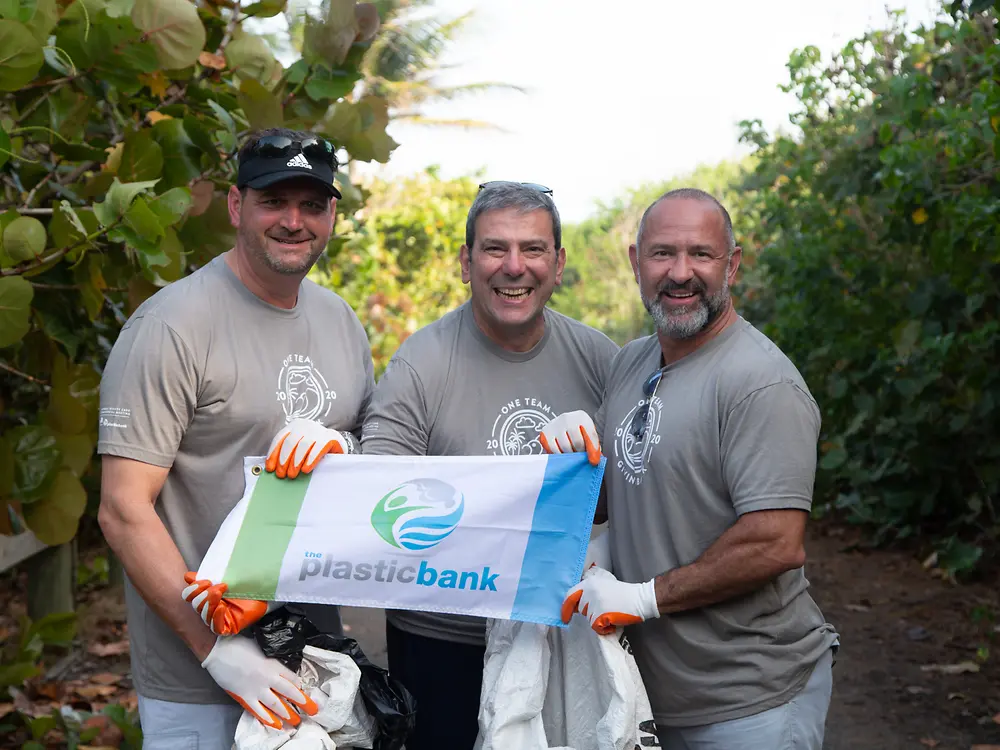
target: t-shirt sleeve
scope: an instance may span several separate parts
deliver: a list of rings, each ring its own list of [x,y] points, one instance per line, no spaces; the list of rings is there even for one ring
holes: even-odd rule
[[[722,469],[724,478],[737,514],[770,509],[793,509],[810,510],[814,485],[820,418],[819,410],[814,400],[794,383],[782,382],[757,389],[740,401],[727,415],[721,435]]]
[[[132,320],[123,328],[112,350],[102,376],[98,432],[98,453],[133,459],[166,468],[172,465],[182,438],[193,417],[197,403],[198,381],[195,359],[190,349],[174,330],[159,318],[146,315]]]
[[[359,333],[359,346],[361,350],[361,356],[364,363],[364,380],[363,393],[357,416],[357,422],[350,431],[350,435],[354,442],[353,451],[360,452],[362,432],[372,399],[375,388],[374,365],[369,339],[360,321],[358,321]]]
[[[374,390],[367,412],[362,433],[362,452],[366,454],[385,455],[426,455],[429,441],[429,424],[425,389],[417,373],[409,363],[397,355],[392,358]]]
[[[600,380],[600,385],[602,393],[606,393],[606,391],[613,361],[618,353],[621,349],[618,344],[609,338],[605,337],[601,337],[596,348],[597,368]]]

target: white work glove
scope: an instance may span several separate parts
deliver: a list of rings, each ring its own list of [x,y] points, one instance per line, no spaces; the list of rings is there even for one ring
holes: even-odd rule
[[[564,623],[568,623],[574,613],[580,613],[589,619],[592,629],[602,635],[612,633],[620,626],[634,624],[659,617],[653,580],[638,584],[621,582],[610,572],[597,566],[586,570],[580,583],[570,589],[562,605],[561,614]]]
[[[202,664],[216,682],[245,709],[255,716],[262,724],[280,730],[283,721],[294,727],[301,723],[301,717],[289,704],[293,704],[312,716],[318,712],[318,705],[299,688],[299,678],[276,659],[266,657],[254,641],[241,636],[218,637],[213,648]]]
[[[590,463],[595,466],[599,464],[601,456],[600,441],[592,418],[585,411],[579,410],[561,414],[548,422],[541,428],[540,442],[544,450],[550,454],[561,453],[586,452]]]
[[[276,477],[293,479],[301,473],[310,473],[327,453],[343,454],[352,452],[353,444],[349,438],[340,432],[326,427],[315,421],[303,419],[295,419],[280,430],[273,439],[268,450],[265,466],[265,470],[274,473]]]

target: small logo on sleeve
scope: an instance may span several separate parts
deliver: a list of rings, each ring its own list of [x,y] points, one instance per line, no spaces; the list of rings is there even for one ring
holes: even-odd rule
[[[125,407],[101,407],[99,410],[98,422],[100,427],[110,428],[127,429],[130,418],[130,409]]]

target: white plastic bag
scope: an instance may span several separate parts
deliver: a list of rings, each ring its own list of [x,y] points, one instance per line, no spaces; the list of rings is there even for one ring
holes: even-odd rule
[[[238,750],[330,750],[354,748],[372,748],[376,731],[375,724],[365,708],[359,689],[361,673],[356,663],[346,654],[305,646],[298,673],[304,690],[319,707],[318,713],[312,717],[302,714],[301,724],[295,728],[272,729],[262,724],[249,712],[244,711],[236,730],[234,748]]]
[[[636,747],[659,747],[648,699],[632,655],[622,634],[598,636],[584,617],[575,615],[567,629],[506,620],[488,620],[487,644],[479,719],[480,730],[475,750],[631,750]]]

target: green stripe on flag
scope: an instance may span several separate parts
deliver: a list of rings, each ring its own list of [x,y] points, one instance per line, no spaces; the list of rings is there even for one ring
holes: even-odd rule
[[[265,472],[258,477],[223,578],[228,587],[227,597],[274,600],[283,559],[295,528],[312,474],[301,474],[293,480],[276,478],[272,473]]]

